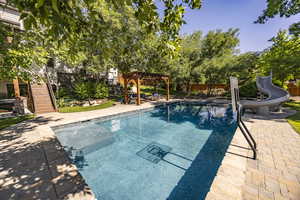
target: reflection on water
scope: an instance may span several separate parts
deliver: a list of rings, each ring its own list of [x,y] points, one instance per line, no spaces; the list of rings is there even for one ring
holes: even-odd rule
[[[185,121],[189,121],[195,124],[198,128],[203,129],[208,129],[219,128],[220,126],[224,126],[224,124],[230,124],[235,123],[235,119],[234,119],[232,111],[230,107],[221,107],[206,105],[181,104],[180,104],[176,104],[172,105],[168,105],[164,107],[160,107],[157,112],[153,112],[152,117],[161,117],[162,119],[172,123],[181,123]]]

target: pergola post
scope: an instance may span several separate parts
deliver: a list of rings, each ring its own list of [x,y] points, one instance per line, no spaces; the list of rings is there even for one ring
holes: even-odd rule
[[[141,104],[140,95],[140,78],[138,78],[134,81],[136,81],[137,93],[137,100],[136,104],[139,105]]]
[[[20,94],[19,83],[18,78],[17,78],[13,80],[13,84],[15,96],[16,99],[20,98]]]
[[[128,87],[127,89],[128,85],[128,80],[126,76],[124,76],[124,103],[127,104],[128,104]]]

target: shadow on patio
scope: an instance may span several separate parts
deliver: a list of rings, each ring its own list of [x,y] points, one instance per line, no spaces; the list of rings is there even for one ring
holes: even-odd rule
[[[36,135],[37,133],[36,129],[40,126],[48,123],[53,120],[51,118],[37,117],[36,119],[27,121],[11,127],[0,132],[0,199],[58,199],[66,199],[71,197],[81,199],[85,199],[88,195],[91,199],[92,194],[91,190],[86,185],[74,166],[68,159],[66,154],[57,140],[53,137],[41,137],[37,140],[31,138],[30,135]],[[43,134],[40,129],[40,134]]]

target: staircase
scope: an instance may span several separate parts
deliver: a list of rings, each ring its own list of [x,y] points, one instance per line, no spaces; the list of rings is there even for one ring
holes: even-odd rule
[[[46,83],[42,83],[40,84],[31,84],[31,91],[33,99],[34,105],[34,112],[37,113],[42,113],[55,112],[55,109],[53,105],[48,87]]]

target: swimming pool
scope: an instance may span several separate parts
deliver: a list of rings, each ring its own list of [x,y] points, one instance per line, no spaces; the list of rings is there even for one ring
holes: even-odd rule
[[[98,200],[162,200],[166,199],[173,200],[197,200],[204,199],[215,176],[236,129],[236,123],[230,108],[216,106],[185,103],[177,103],[157,107],[153,109],[124,114],[104,119],[100,119],[63,126],[54,129],[58,139],[68,152],[70,157],[76,165],[87,183],[92,189]]]

